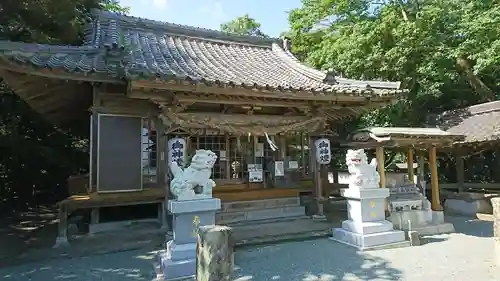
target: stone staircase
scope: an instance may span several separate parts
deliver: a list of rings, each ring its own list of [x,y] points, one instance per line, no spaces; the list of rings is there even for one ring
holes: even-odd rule
[[[235,201],[222,203],[221,211],[216,216],[216,224],[235,225],[245,225],[261,223],[266,223],[293,220],[305,217],[305,207],[300,205],[300,201],[299,197],[293,197],[289,198],[281,198],[246,201]]]

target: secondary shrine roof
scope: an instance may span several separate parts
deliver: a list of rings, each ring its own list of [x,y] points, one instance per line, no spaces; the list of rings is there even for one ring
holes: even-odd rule
[[[439,119],[439,126],[450,133],[457,134],[461,134],[465,135],[465,140],[462,142],[469,144],[496,141],[500,140],[500,101],[494,101],[475,105],[465,108],[448,111],[442,114]]]
[[[368,146],[373,145],[377,146],[400,147],[415,147],[420,148],[430,146],[430,145],[443,147],[444,146],[449,146],[458,141],[463,141],[465,137],[463,134],[449,132],[436,128],[422,128],[400,127],[371,127],[358,130],[355,131],[348,136],[347,141],[351,143],[350,146]]]
[[[96,10],[95,19],[86,31],[85,43],[81,46],[57,46],[0,41],[0,67],[13,71],[31,69],[82,76],[88,81],[108,79],[180,81],[225,87],[230,86],[238,86],[255,89],[276,90],[294,90],[327,93],[331,92],[367,96],[390,96],[402,93],[399,82],[365,81],[346,79],[314,69],[298,61],[286,47],[286,41],[252,36],[242,36],[211,30],[120,15]]]

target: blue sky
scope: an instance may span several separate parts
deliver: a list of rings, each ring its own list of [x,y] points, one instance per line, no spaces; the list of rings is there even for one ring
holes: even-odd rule
[[[261,30],[266,34],[273,37],[278,37],[282,31],[288,30],[287,12],[292,9],[300,7],[300,0],[120,0],[121,5],[131,7],[131,15],[156,20],[213,29],[219,29],[220,25],[246,13],[262,25]]]

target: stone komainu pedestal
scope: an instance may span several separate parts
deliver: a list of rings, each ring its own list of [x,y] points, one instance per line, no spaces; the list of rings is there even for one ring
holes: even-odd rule
[[[333,229],[333,240],[365,250],[380,248],[409,246],[409,242],[405,240],[405,232],[393,229],[393,224],[385,219],[385,200],[389,195],[389,190],[385,188],[373,188],[365,189],[349,188],[341,190],[341,195],[347,199],[348,209],[348,220],[342,222],[342,228],[337,228]]]
[[[168,210],[173,216],[173,221],[172,225],[173,231],[173,240],[168,241],[164,250],[159,252],[157,256],[157,273],[167,280],[185,277],[194,276],[196,272],[196,247],[198,231],[199,227],[215,224],[215,214],[221,209],[221,203],[220,199],[210,199],[181,200],[183,201],[172,200],[168,202]]]

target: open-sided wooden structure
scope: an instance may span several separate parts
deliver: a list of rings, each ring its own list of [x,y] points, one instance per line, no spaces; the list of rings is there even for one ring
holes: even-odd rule
[[[469,107],[452,110],[444,113],[439,116],[438,125],[441,129],[453,134],[460,134],[465,135],[465,139],[454,144],[454,152],[456,157],[457,179],[458,191],[496,190],[500,188],[499,184],[466,184],[464,178],[464,157],[485,150],[498,150],[498,145],[500,142],[500,101],[494,101],[475,105]]]
[[[219,154],[219,160],[214,168],[213,177],[217,184],[213,195],[224,200],[255,200],[269,198],[299,196],[301,179],[313,174],[310,156],[304,148],[312,138],[324,134],[326,122],[340,122],[356,116],[369,109],[383,106],[392,102],[402,93],[399,82],[363,81],[347,79],[313,69],[299,62],[291,53],[283,40],[227,34],[221,32],[95,11],[94,18],[86,30],[85,43],[81,46],[54,46],[0,41],[0,74],[20,97],[51,122],[64,126],[83,115],[90,116],[90,162],[88,188],[89,195],[68,198],[61,204],[69,206],[78,201],[79,208],[85,207],[81,200],[87,200],[92,208],[96,208],[94,200],[102,201],[101,206],[118,204],[99,199],[103,193],[117,193],[113,200],[120,201],[124,192],[138,202],[147,189],[160,189],[165,192],[169,175],[166,161],[167,139],[174,137],[187,139],[188,155],[196,148],[209,149]],[[297,187],[279,186],[270,180],[268,163],[279,160],[296,161],[298,165]],[[247,164],[262,164],[265,175],[262,183],[248,183]],[[274,152],[266,145],[265,133],[278,145],[278,151]],[[264,151],[256,155],[255,150],[259,143]],[[162,198],[166,193],[157,191],[155,197]],[[294,146],[301,148],[296,151],[286,148]]]
[[[403,149],[407,151],[408,155],[408,174],[410,182],[414,180],[414,153],[428,153],[429,165],[431,176],[431,183],[432,197],[431,206],[434,211],[440,211],[442,207],[440,203],[438,176],[436,157],[436,152],[437,148],[448,147],[452,146],[456,142],[463,141],[466,136],[459,134],[454,134],[435,128],[397,128],[399,127],[387,128],[375,127],[357,130],[348,136],[348,145],[352,147],[367,148],[374,148],[376,152],[378,170],[380,175],[380,187],[386,187],[385,166],[385,157],[384,148],[395,149]],[[423,169],[425,165],[419,164],[420,168]]]

